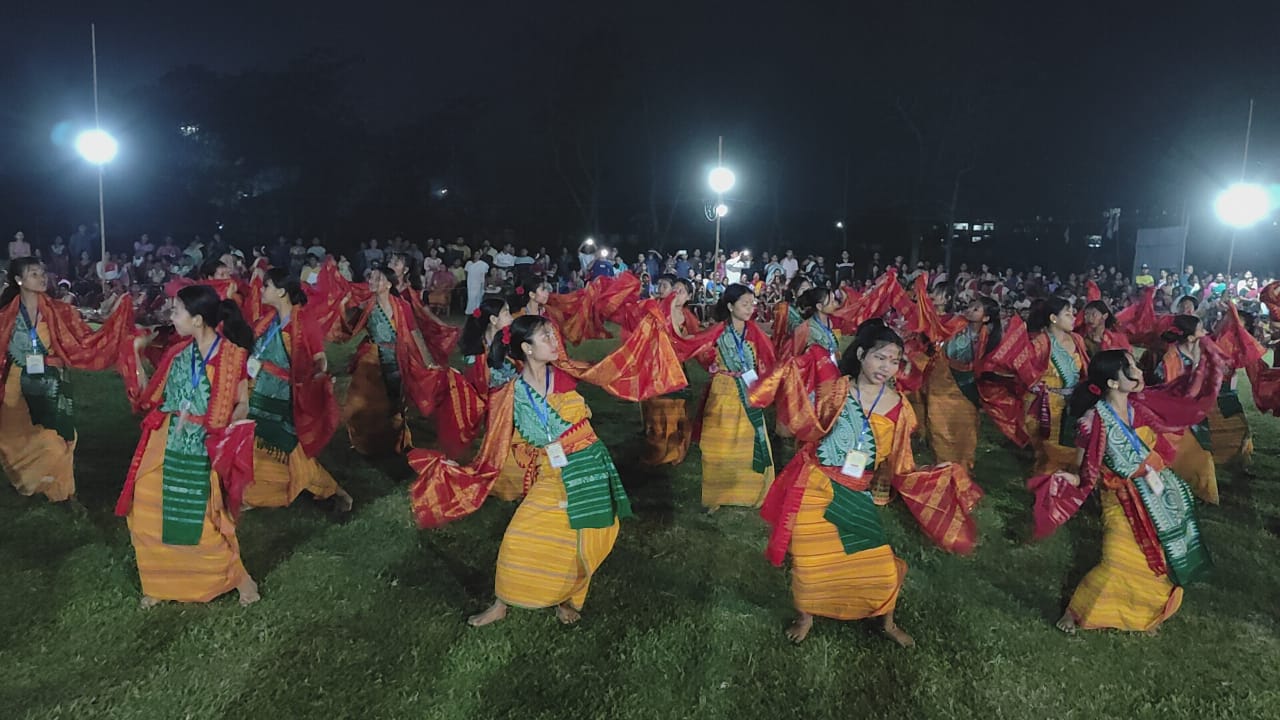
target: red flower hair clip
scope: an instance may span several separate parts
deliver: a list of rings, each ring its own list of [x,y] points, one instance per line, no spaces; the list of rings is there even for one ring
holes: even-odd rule
[[[502,331],[502,341],[504,345],[510,346],[511,340],[511,330],[509,325],[504,327]]]
[[[523,296],[525,293],[525,288],[522,286],[518,286],[515,290],[516,295]]]
[[[472,317],[479,319],[481,316],[482,311],[478,306],[472,313]]]
[[[1088,391],[1095,396],[1101,396],[1102,392],[1101,388],[1097,385],[1093,383],[1089,383],[1087,387]]]

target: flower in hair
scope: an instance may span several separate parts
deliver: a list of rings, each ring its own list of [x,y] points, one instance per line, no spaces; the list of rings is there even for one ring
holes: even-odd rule
[[[516,295],[520,295],[521,296],[525,294],[525,290],[524,287],[520,286],[521,287],[517,287],[515,291]]]
[[[511,330],[509,325],[504,327],[502,331],[502,341],[504,345],[510,346],[511,342]]]
[[[1097,384],[1089,383],[1087,387],[1088,391],[1095,396],[1101,396],[1102,392],[1101,388]]]
[[[478,319],[480,318],[482,313],[481,309],[478,307],[472,312],[472,316]]]

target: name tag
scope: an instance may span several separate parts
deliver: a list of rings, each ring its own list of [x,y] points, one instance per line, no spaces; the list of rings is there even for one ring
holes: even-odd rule
[[[256,357],[250,357],[247,362],[247,371],[250,378],[254,380],[260,371],[263,363]]]
[[[833,365],[839,366],[838,359],[836,353],[832,352],[830,355],[830,359]]]
[[[741,377],[746,386],[750,387],[752,385],[758,380],[758,376],[757,372],[753,370],[750,370],[743,373]]]
[[[1145,479],[1152,493],[1158,497],[1163,494],[1165,487],[1162,479],[1156,471],[1149,467]]]
[[[550,464],[553,468],[562,468],[567,466],[568,462],[567,456],[560,442],[555,442],[545,447],[549,460]]]
[[[856,478],[861,478],[865,472],[869,457],[867,453],[859,450],[852,450],[847,452],[844,464],[841,469],[841,473],[846,476]]]
[[[26,371],[28,375],[37,375],[44,374],[45,370],[45,362],[43,354],[29,354],[26,358]]]

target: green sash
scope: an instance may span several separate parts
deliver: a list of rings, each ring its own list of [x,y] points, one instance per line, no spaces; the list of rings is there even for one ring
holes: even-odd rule
[[[63,439],[69,442],[75,440],[74,415],[74,404],[68,375],[64,369],[46,365],[44,373],[39,375],[28,375],[24,366],[21,370],[20,383],[22,395],[28,407],[30,417],[33,424],[56,431]]]
[[[740,401],[749,422],[754,430],[752,461],[753,472],[762,473],[773,464],[767,440],[767,428],[763,409],[752,407],[747,398],[748,387],[741,377],[734,378]],[[737,347],[730,328],[728,324],[717,341],[720,364],[731,372],[740,373],[755,369],[755,354],[751,345],[744,340],[743,349],[748,358],[749,366],[737,357]]]
[[[171,545],[197,545],[200,541],[211,482],[211,462],[206,454],[189,454],[167,447],[164,455],[162,494],[162,542]]]
[[[597,440],[586,448],[567,455],[567,465],[560,470],[567,497],[566,511],[571,529],[604,528],[611,527],[615,519],[632,517],[632,510],[615,465],[603,444]],[[539,395],[520,376],[516,382],[513,416],[514,429],[529,443],[539,447],[545,447],[564,434],[572,425],[548,404],[548,424],[544,425],[529,400],[530,395]]]
[[[1218,396],[1217,401],[1219,410],[1224,418],[1229,418],[1244,412],[1239,396],[1238,391],[1229,388],[1229,384],[1225,383]]]
[[[255,421],[256,444],[281,462],[287,462],[287,456],[299,445],[294,424],[292,401],[292,388],[289,381],[278,377],[264,370],[260,370],[249,399],[249,418]],[[283,342],[283,332],[275,332],[268,344],[268,336],[260,337],[255,345],[255,354],[259,359],[288,371],[291,363]]]
[[[850,554],[886,545],[888,542],[882,527],[876,505],[869,491],[856,491],[832,481],[833,497],[824,514],[824,519],[835,526],[846,554]]]
[[[1171,583],[1181,586],[1202,578],[1212,566],[1212,560],[1202,542],[1190,489],[1172,470],[1166,468],[1158,472],[1165,489],[1161,495],[1155,495],[1143,474],[1132,480],[1138,491],[1138,495],[1156,530],[1157,538],[1163,549]],[[1141,448],[1136,448],[1130,440],[1128,428],[1121,423],[1114,410],[1106,401],[1099,401],[1095,407],[1102,421],[1106,436],[1105,462],[1112,471],[1123,477],[1131,477],[1143,466],[1150,451],[1135,433],[1133,437]]]

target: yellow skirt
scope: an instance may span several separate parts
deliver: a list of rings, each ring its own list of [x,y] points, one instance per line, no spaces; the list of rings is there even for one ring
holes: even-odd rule
[[[56,431],[32,424],[29,410],[21,391],[20,368],[12,367],[5,382],[5,392],[0,411],[0,464],[18,493],[25,496],[42,493],[52,502],[66,501],[75,494],[74,461],[75,441],[68,443]]]
[[[254,481],[245,490],[244,503],[251,507],[288,507],[304,489],[318,499],[332,497],[339,489],[339,485],[329,472],[320,465],[317,460],[307,456],[300,443],[288,456],[286,462],[281,462],[278,456],[260,447],[254,447]]]
[[[509,502],[519,500],[524,494],[524,478],[525,472],[515,460],[512,454],[508,453],[490,494],[503,501]]]
[[[1166,576],[1157,576],[1149,567],[1114,491],[1103,491],[1102,498],[1104,532],[1101,562],[1086,575],[1075,591],[1067,607],[1079,627],[1087,629],[1109,628],[1122,630],[1145,631],[1153,629],[1176,612],[1181,605],[1183,589],[1173,585]]]
[[[495,584],[496,597],[509,605],[531,609],[553,607],[567,602],[575,609],[582,610],[592,576],[611,551],[619,531],[617,519],[610,528],[575,530],[570,528],[565,505],[567,498],[559,470],[550,467],[544,456],[540,461],[538,477],[527,496],[518,508],[506,530],[498,554]]]
[[[894,555],[889,544],[847,555],[835,527],[822,517],[834,496],[830,479],[819,470],[811,470],[796,521],[790,548],[792,560],[791,580],[794,604],[797,610],[818,616],[843,620],[853,620],[884,615],[894,610],[907,569],[906,563]]]
[[[928,415],[927,438],[938,462],[953,462],[972,470],[975,460],[980,418],[977,408],[961,391],[946,360],[940,358],[933,363],[933,369],[927,380],[924,407]]]
[[[685,399],[676,397],[658,397],[641,402],[645,435],[640,461],[648,465],[679,464],[685,459],[691,440],[692,430],[687,411]]]
[[[1187,482],[1195,495],[1204,501],[1215,505],[1219,504],[1219,497],[1214,456],[1203,448],[1190,430],[1184,430],[1176,442],[1176,453],[1170,469]]]
[[[161,428],[151,434],[139,467],[132,506],[127,519],[141,580],[143,594],[156,599],[189,602],[207,602],[235,588],[247,574],[240,557],[233,519],[224,507],[219,480],[215,474],[210,474],[210,492],[199,545],[166,545],[162,540],[162,477],[165,446],[169,424],[167,419]]]
[[[1024,405],[1026,409],[1024,425],[1035,452],[1035,464],[1032,476],[1044,475],[1064,470],[1075,473],[1078,469],[1077,461],[1078,453],[1077,448],[1060,445],[1062,416],[1066,411],[1066,397],[1052,392],[1049,396],[1050,414],[1050,434],[1047,439],[1040,435],[1039,422],[1036,416],[1034,396],[1029,396]]]
[[[343,420],[347,428],[352,447],[360,454],[373,457],[395,453],[403,453],[413,446],[402,408],[394,408],[389,398],[382,374],[377,352],[364,351],[359,354],[351,378],[343,408]]]
[[[760,507],[774,477],[775,469],[771,466],[760,474],[752,469],[753,444],[757,432],[749,421],[740,401],[735,378],[718,374],[713,376],[703,415],[700,445],[702,456],[702,502],[705,507],[732,506]]]
[[[1245,413],[1241,412],[1229,418],[1224,416],[1215,402],[1208,416],[1211,439],[1213,459],[1217,464],[1227,464],[1239,458],[1244,464],[1250,461],[1253,451],[1252,434]]]

